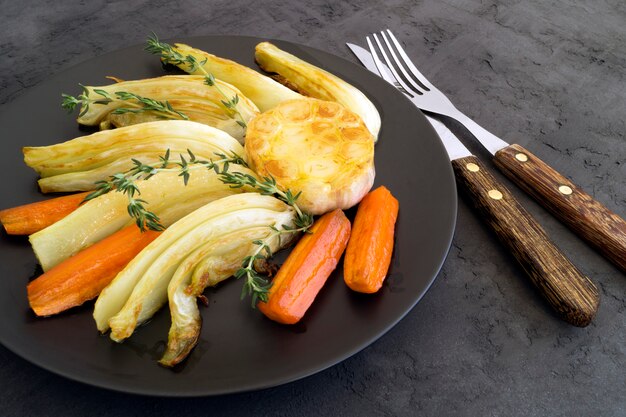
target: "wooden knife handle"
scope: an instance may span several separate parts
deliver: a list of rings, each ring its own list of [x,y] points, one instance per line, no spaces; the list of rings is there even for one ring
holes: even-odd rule
[[[626,222],[619,216],[608,209],[541,160],[520,145],[514,144],[500,150],[495,154],[494,161],[496,165],[503,173],[540,203],[581,237],[590,243],[607,258],[617,265],[622,271],[626,272]]]
[[[583,327],[589,324],[597,312],[599,301],[599,294],[595,285],[573,265],[551,241],[543,229],[517,201],[510,192],[489,173],[483,164],[474,155],[451,161],[457,182],[465,192],[504,245],[508,248],[529,276],[536,287],[562,319],[576,326]]]

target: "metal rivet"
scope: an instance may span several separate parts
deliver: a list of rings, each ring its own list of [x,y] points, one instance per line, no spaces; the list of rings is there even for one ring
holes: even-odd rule
[[[493,189],[488,191],[488,195],[491,199],[498,200],[502,199],[503,196],[501,192],[497,190]]]
[[[526,154],[522,153],[517,153],[515,156],[516,159],[521,162],[525,162],[528,161],[528,156]]]
[[[478,172],[480,168],[479,167],[477,164],[473,163],[468,163],[466,166],[467,169],[472,172]]]
[[[569,195],[572,194],[573,190],[569,186],[563,185],[562,185],[558,187],[559,192],[560,192],[565,195]]]

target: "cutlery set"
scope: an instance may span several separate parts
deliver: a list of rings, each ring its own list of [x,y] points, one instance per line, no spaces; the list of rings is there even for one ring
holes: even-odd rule
[[[528,193],[560,220],[622,270],[626,272],[626,222],[523,147],[516,144],[511,145],[484,129],[456,108],[448,98],[424,77],[412,62],[392,32],[388,30],[365,37],[369,51],[351,43],[346,44],[365,67],[397,88],[420,110],[454,119],[467,128],[492,155],[495,166],[520,188]],[[486,165],[470,152],[445,125],[433,117],[425,115],[441,139],[450,158],[457,183],[492,230],[515,257],[540,293],[561,318],[572,325],[583,327],[589,324],[597,312],[600,296],[595,285],[561,252],[534,218],[520,205],[511,192],[490,173]]]

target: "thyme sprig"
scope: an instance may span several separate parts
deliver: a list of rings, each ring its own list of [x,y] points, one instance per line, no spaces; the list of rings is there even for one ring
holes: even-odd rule
[[[170,152],[168,149],[164,156],[159,157],[159,163],[146,164],[136,159],[132,159],[134,165],[128,171],[111,176],[109,180],[96,182],[96,190],[86,196],[85,202],[114,190],[127,194],[129,201],[128,212],[142,231],[148,229],[158,231],[165,230],[157,215],[145,207],[146,201],[135,197],[135,194],[140,195],[140,190],[135,181],[148,179],[160,172],[179,172],[186,186],[190,178],[190,171],[197,169],[207,169],[215,171],[221,181],[233,188],[241,188],[246,186],[256,189],[261,195],[272,195],[292,207],[295,212],[294,226],[284,225],[280,228],[270,225],[271,233],[264,239],[252,241],[257,247],[253,253],[243,259],[241,268],[233,275],[237,278],[246,277],[242,290],[241,299],[250,296],[253,309],[259,301],[266,302],[271,285],[269,277],[256,271],[254,264],[256,260],[267,259],[272,256],[270,242],[276,238],[280,239],[282,235],[300,232],[307,232],[313,223],[313,216],[301,210],[297,203],[301,193],[294,194],[290,189],[283,190],[272,176],[264,177],[260,180],[249,174],[238,172],[229,172],[229,164],[237,164],[248,167],[243,158],[235,153],[228,155],[217,153],[218,160],[199,160],[189,149],[187,158],[181,154],[178,161],[172,161]]]
[[[283,191],[277,184],[275,179],[271,176],[263,177],[261,181],[251,175],[238,172],[229,172],[225,170],[219,173],[221,181],[233,188],[248,186],[255,188],[263,195],[272,195],[294,208],[296,215],[294,222],[294,227],[283,224],[281,229],[271,226],[272,233],[263,240],[257,240],[252,243],[258,246],[254,253],[243,260],[242,266],[234,275],[237,279],[245,276],[246,280],[242,289],[241,300],[247,295],[251,297],[251,304],[254,309],[258,301],[267,302],[269,291],[272,285],[268,277],[257,272],[254,267],[254,262],[258,259],[266,259],[272,257],[271,249],[268,242],[275,238],[287,233],[308,232],[313,223],[313,216],[301,210],[296,202],[302,192],[294,193],[288,189]]]
[[[160,101],[128,92],[122,91],[115,92],[113,96],[107,91],[100,89],[93,89],[96,97],[90,97],[90,92],[88,88],[79,84],[82,89],[82,93],[77,97],[66,94],[62,94],[62,101],[61,106],[70,112],[80,105],[81,109],[79,116],[83,116],[88,112],[91,105],[107,105],[115,101],[124,101],[126,107],[121,107],[112,111],[111,114],[139,113],[148,111],[153,112],[164,118],[189,120],[189,117],[183,113],[173,108],[169,101]]]
[[[290,189],[285,190],[281,189],[277,184],[275,179],[271,176],[263,177],[261,181],[251,175],[239,172],[228,172],[224,171],[220,173],[220,180],[234,188],[240,188],[245,186],[249,186],[254,188],[264,195],[272,195],[289,205],[293,207],[296,212],[296,218],[294,222],[297,229],[302,228],[308,229],[313,221],[313,217],[299,208],[296,201],[300,196],[301,191],[294,195]]]
[[[205,78],[204,82],[207,86],[214,87],[223,98],[221,102],[228,112],[239,117],[236,121],[241,127],[245,129],[247,125],[237,106],[239,102],[239,98],[237,94],[230,98],[219,86],[215,81],[215,77],[203,67],[207,60],[200,61],[192,55],[183,55],[169,44],[159,40],[155,32],[148,38],[145,49],[148,52],[155,55],[159,55],[163,63],[179,66],[183,65],[187,67],[187,72],[192,73],[199,71],[203,74]]]
[[[273,239],[287,233],[307,232],[313,222],[311,218],[311,224],[297,228],[293,228],[283,224],[281,230],[273,226],[269,226],[272,232],[269,236],[261,240],[252,241],[257,247],[253,253],[243,259],[241,268],[235,272],[234,277],[238,279],[245,276],[246,279],[242,288],[241,297],[241,301],[248,295],[251,299],[251,307],[256,309],[256,305],[259,301],[267,303],[269,291],[272,285],[268,276],[261,274],[254,268],[255,261],[263,259],[268,259],[273,256],[269,242]]]
[[[108,180],[97,181],[95,190],[84,198],[84,202],[91,200],[114,190],[128,196],[128,212],[142,232],[146,230],[163,231],[164,227],[160,222],[159,217],[145,207],[146,201],[135,197],[141,193],[136,181],[146,180],[160,172],[179,172],[179,176],[183,177],[184,185],[188,184],[192,170],[199,169],[209,169],[219,173],[219,165],[223,166],[222,170],[226,171],[231,163],[247,166],[243,158],[235,153],[228,155],[216,152],[217,160],[199,160],[189,149],[187,159],[183,154],[179,155],[179,161],[172,161],[169,149],[164,156],[159,156],[160,162],[153,164],[146,164],[136,159],[132,159],[133,167],[125,172],[112,175]]]

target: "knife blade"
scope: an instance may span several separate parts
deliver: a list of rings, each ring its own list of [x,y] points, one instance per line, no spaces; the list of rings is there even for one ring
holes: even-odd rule
[[[426,116],[441,139],[450,158],[457,182],[468,197],[475,208],[501,241],[510,251],[521,265],[535,286],[560,317],[571,324],[582,327],[588,325],[595,315],[599,304],[599,294],[595,285],[579,271],[549,238],[543,229],[536,221],[519,203],[506,187],[497,180],[480,160],[470,152],[450,130],[437,120]],[[366,68],[395,86],[393,79],[383,63],[381,75],[370,53],[357,45],[346,43],[349,48]]]

